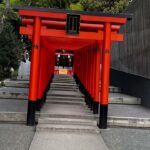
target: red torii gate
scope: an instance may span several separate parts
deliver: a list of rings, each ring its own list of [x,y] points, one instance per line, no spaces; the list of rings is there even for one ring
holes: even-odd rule
[[[131,17],[130,15],[120,14],[111,14],[88,12],[76,11],[72,11],[57,9],[46,8],[24,7],[16,7],[15,9],[19,10],[19,13],[22,18],[22,25],[20,28],[20,34],[28,35],[28,36],[32,41],[32,55],[31,62],[30,81],[28,102],[27,125],[35,125],[35,113],[36,109],[40,110],[42,104],[45,99],[47,88],[52,78],[54,73],[55,57],[55,50],[59,49],[63,49],[70,50],[74,51],[74,74],[82,89],[82,90],[86,95],[86,102],[91,108],[95,114],[98,113],[99,99],[100,99],[100,115],[99,128],[107,128],[108,95],[109,93],[109,81],[110,59],[110,55],[111,45],[112,41],[123,41],[123,35],[119,33],[120,26],[126,23],[127,19]],[[66,33],[66,24],[67,14],[76,14],[80,16],[80,30],[79,34],[75,35],[71,35]],[[101,78],[100,77],[100,64],[102,64],[102,69]],[[102,52],[102,63],[101,60],[101,50]],[[101,79],[101,85],[99,88],[100,80]]]

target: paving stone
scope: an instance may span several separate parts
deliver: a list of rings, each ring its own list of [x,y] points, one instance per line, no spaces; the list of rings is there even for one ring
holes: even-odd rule
[[[109,103],[114,104],[127,104],[136,105],[140,105],[141,103],[141,99],[136,97],[130,96],[125,94],[119,93],[109,93]]]
[[[0,100],[0,112],[26,112],[27,110],[27,101],[23,100],[11,100],[8,99],[4,100]]]
[[[14,88],[10,87],[4,87],[0,88],[0,99],[27,99],[28,97],[28,88],[20,88],[12,87]]]
[[[32,141],[32,140],[34,136],[35,131],[35,127],[31,127],[27,126],[24,124],[10,124],[2,123],[4,124],[0,124],[0,150],[28,150]]]
[[[113,104],[109,104],[108,111],[109,116],[113,116],[124,117],[133,117],[146,118],[150,118],[150,109],[146,107],[139,105],[121,105]]]
[[[35,137],[34,135],[34,140],[32,141],[31,146],[29,150],[49,150],[47,149],[56,150],[60,149],[63,150],[108,150],[106,145],[105,144],[103,140],[99,134],[91,134],[75,133],[57,132],[49,132],[51,133],[43,132],[36,132]]]
[[[127,128],[110,128],[106,130],[101,130],[101,134],[104,140],[104,141],[107,145],[109,150],[150,150],[150,130],[139,129]]]
[[[27,96],[28,92],[28,88],[18,88],[12,87],[14,88],[10,87],[2,87],[4,88],[0,88],[0,94],[5,94],[9,93],[13,95],[14,94],[26,94]]]

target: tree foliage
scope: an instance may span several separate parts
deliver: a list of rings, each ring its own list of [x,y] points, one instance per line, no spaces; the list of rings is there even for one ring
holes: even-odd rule
[[[120,12],[128,5],[129,1],[130,0],[80,0],[80,3],[84,6],[84,10],[97,11],[107,12],[116,13]]]
[[[107,12],[116,13],[120,12],[128,5],[129,1],[130,0],[11,0],[11,4],[13,5],[15,4],[28,5],[33,6],[46,7],[61,8],[77,10],[94,11],[98,11]]]
[[[23,47],[23,45],[20,39],[18,32],[19,31],[17,27],[19,27],[19,18],[18,14],[11,9],[7,8],[6,7],[5,3],[1,3],[3,4],[0,4],[0,79],[2,79],[10,76],[10,68],[12,67],[15,69],[17,69],[19,64],[19,60],[21,57],[21,51]]]
[[[74,3],[70,4],[70,9],[73,10],[80,10],[80,11],[84,10],[83,5],[80,4],[82,3],[77,2],[79,3]]]

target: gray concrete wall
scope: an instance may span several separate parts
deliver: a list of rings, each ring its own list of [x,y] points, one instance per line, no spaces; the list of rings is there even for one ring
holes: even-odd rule
[[[126,24],[126,25],[121,28],[121,32],[126,34],[125,35],[125,41],[121,43],[113,43],[111,62],[111,84],[120,87],[124,93],[143,98],[142,99],[142,105],[149,107],[150,107],[150,91],[149,93],[150,85],[150,0],[133,0],[133,1],[125,11],[127,13],[133,13],[133,19]]]
[[[133,0],[133,1],[125,11],[125,12],[129,13],[133,13],[133,19],[127,23],[124,27],[121,28],[121,32],[126,34],[125,35],[125,41],[120,43],[117,43],[113,44],[112,54],[111,61],[111,68],[115,69],[116,70],[136,75],[150,79],[150,0]]]
[[[110,80],[111,84],[121,88],[121,90],[122,92],[133,96],[140,97],[141,99],[141,103],[142,105],[150,108],[150,80],[142,77],[138,76],[123,72],[112,69],[111,70],[111,75]]]

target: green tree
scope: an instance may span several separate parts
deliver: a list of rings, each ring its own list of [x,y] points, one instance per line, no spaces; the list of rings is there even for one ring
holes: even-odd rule
[[[21,50],[23,49],[23,45],[20,39],[20,37],[18,33],[18,29],[16,29],[17,25],[19,28],[19,18],[18,14],[11,9],[10,8],[9,3],[6,8],[6,4],[5,2],[1,4],[0,5],[0,79],[2,79],[10,76],[10,68],[12,67],[15,69],[17,69],[19,64],[19,61],[21,57]]]
[[[84,10],[93,11],[100,11],[105,12],[118,13],[122,11],[129,3],[129,0],[80,0],[80,2],[84,8]]]
[[[120,12],[128,5],[129,1],[130,0],[11,0],[11,4],[13,5],[15,4],[28,5],[33,6],[46,7],[61,8],[77,10],[94,11],[98,11],[107,12],[116,13]]]
[[[80,11],[84,10],[83,6],[78,2],[79,3],[74,3],[70,4],[70,9],[73,10],[80,10]]]

